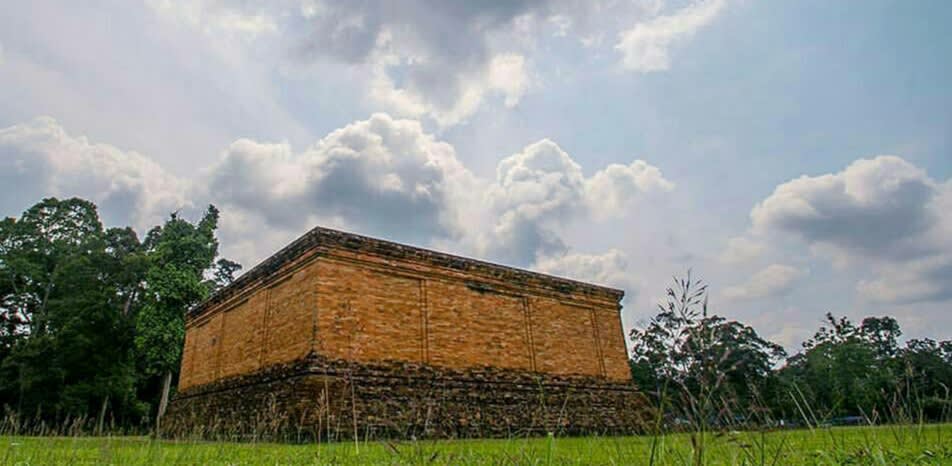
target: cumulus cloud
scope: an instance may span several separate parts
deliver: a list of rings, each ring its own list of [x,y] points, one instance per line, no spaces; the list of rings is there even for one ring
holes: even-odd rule
[[[760,231],[771,230],[791,233],[808,242],[816,242],[847,251],[870,255],[902,257],[910,254],[927,252],[927,245],[923,245],[917,238],[935,224],[936,217],[929,204],[937,194],[937,185],[924,171],[895,156],[880,156],[875,158],[857,160],[840,173],[811,177],[804,176],[778,186],[772,195],[757,205],[751,212],[752,228]]]
[[[936,195],[927,203],[932,212],[931,218],[935,222],[917,238],[926,254],[906,260],[881,261],[873,265],[878,275],[873,279],[860,281],[857,286],[857,292],[862,296],[873,301],[896,303],[907,303],[943,301],[952,299],[952,180],[936,186]]]
[[[637,196],[649,193],[668,192],[674,188],[674,184],[663,177],[660,169],[641,160],[637,160],[628,165],[612,164],[594,174],[590,179],[586,180],[586,191],[589,201],[590,208],[603,217],[610,217],[622,212]]]
[[[460,233],[459,215],[468,202],[462,196],[472,196],[475,179],[457,160],[453,147],[424,132],[418,121],[396,120],[382,113],[335,130],[302,152],[294,152],[288,143],[267,144],[247,139],[236,140],[224,151],[218,163],[202,171],[196,180],[181,180],[169,174],[147,156],[68,134],[53,118],[41,118],[0,130],[0,209],[11,215],[26,207],[23,199],[36,200],[46,196],[80,196],[96,202],[108,224],[130,224],[144,230],[163,220],[172,210],[212,201],[222,209],[222,233],[245,260],[257,260],[315,224],[355,229],[368,233],[425,244],[436,238],[456,238]]]
[[[394,119],[386,114],[376,114],[367,120],[357,121],[329,134],[311,147],[296,153],[287,143],[269,144],[244,139],[234,142],[224,153],[220,162],[207,171],[201,184],[207,190],[202,197],[221,205],[229,243],[253,246],[249,239],[262,236],[248,223],[268,225],[269,237],[251,255],[260,257],[293,236],[282,232],[300,232],[316,223],[469,253],[524,267],[543,257],[561,257],[570,252],[561,235],[562,225],[591,218],[595,198],[611,201],[612,208],[623,211],[643,193],[672,189],[670,184],[658,169],[640,160],[628,166],[614,165],[586,179],[580,166],[555,143],[545,138],[498,162],[495,180],[479,179],[460,163],[452,146],[425,132],[417,120]]]
[[[789,292],[795,283],[804,276],[804,272],[796,268],[780,264],[771,264],[753,275],[746,283],[730,287],[724,290],[723,294],[727,299],[743,300],[777,296]]]
[[[564,253],[566,248],[554,229],[559,220],[576,215],[584,200],[584,178],[580,166],[554,142],[546,139],[527,146],[523,150],[500,161],[497,167],[497,180],[488,193],[489,203],[498,220],[490,232],[485,247],[489,256],[508,260],[520,264],[529,264],[540,254],[553,254]]]
[[[927,175],[925,171],[896,156],[879,156],[874,158],[857,160],[840,172],[813,177],[804,176],[779,185],[770,196],[755,206],[751,213],[751,235],[768,239],[780,234],[798,238],[820,254],[827,256],[839,265],[860,264],[877,275],[873,278],[862,281],[857,288],[860,294],[874,300],[893,302],[929,301],[949,298],[950,260],[952,253],[952,182],[938,183]]]
[[[559,227],[574,220],[591,218],[594,214],[609,212],[616,216],[623,213],[633,200],[650,192],[671,190],[674,185],[663,177],[660,170],[642,161],[637,161],[628,166],[613,164],[589,178],[585,177],[580,166],[552,140],[543,139],[498,162],[496,183],[487,192],[496,223],[483,240],[483,248],[490,257],[502,258],[517,264],[530,264],[538,257],[562,255],[568,250],[558,234]]]
[[[627,69],[643,72],[666,71],[670,66],[670,48],[679,41],[687,40],[696,34],[698,30],[712,22],[723,10],[726,5],[726,0],[699,0],[669,15],[662,15],[645,22],[638,23],[629,29],[622,32],[615,47],[622,55],[622,65]]]
[[[544,257],[561,257],[570,252],[562,237],[562,225],[591,218],[596,199],[610,203],[617,214],[645,193],[671,189],[672,184],[654,167],[642,161],[609,167],[586,179],[580,166],[555,143],[545,138],[498,162],[495,180],[479,179],[460,163],[452,146],[425,132],[418,121],[397,119],[378,113],[367,120],[355,122],[333,132],[308,149],[296,153],[287,143],[268,144],[242,139],[230,145],[219,163],[206,172],[207,198],[223,207],[223,224],[231,224],[230,243],[250,244],[246,238],[258,236],[254,228],[243,227],[247,222],[266,224],[272,234],[258,257],[291,236],[280,231],[300,232],[317,223],[425,245],[429,244],[525,267]]]
[[[602,254],[592,254],[570,253],[558,256],[540,258],[531,268],[544,273],[620,288],[625,290],[627,299],[632,299],[637,292],[637,288],[628,270],[628,258],[623,252],[616,249],[612,249]]]
[[[295,150],[288,142],[268,143],[242,138],[231,143],[212,166],[196,171],[197,178],[185,180],[171,176],[146,156],[70,135],[50,117],[0,130],[0,209],[11,214],[23,209],[22,199],[37,199],[48,195],[85,197],[98,203],[108,224],[131,224],[144,231],[178,208],[214,203],[222,210],[221,234],[225,254],[250,265],[315,225],[324,225],[421,245],[439,247],[521,266],[535,265],[543,270],[618,286],[624,285],[625,256],[616,251],[603,255],[574,254],[562,238],[566,224],[598,220],[598,203],[609,205],[613,215],[621,215],[646,193],[667,191],[673,186],[658,169],[640,160],[628,165],[612,165],[587,178],[573,158],[548,138],[539,141],[498,162],[496,179],[480,179],[459,162],[454,147],[424,130],[418,120],[397,119],[385,114],[376,114],[333,131],[304,150]]]
[[[184,184],[166,172],[152,160],[134,151],[125,151],[107,144],[92,143],[82,136],[69,135],[53,118],[41,117],[28,122],[0,129],[0,209],[11,214],[26,207],[22,204],[24,199],[35,201],[48,196],[68,197],[77,196],[93,200],[98,204],[105,223],[113,225],[132,225],[144,229],[159,221],[171,212],[187,205]]]
[[[270,227],[300,232],[316,222],[336,224],[356,229],[369,234],[385,234],[421,243],[433,238],[456,236],[459,232],[460,196],[474,181],[471,174],[457,160],[453,147],[424,132],[418,121],[394,119],[384,114],[375,114],[367,120],[355,122],[333,132],[302,152],[296,153],[286,144],[265,144],[245,139],[237,141],[226,150],[220,162],[207,172],[207,196],[230,211],[263,219]]]

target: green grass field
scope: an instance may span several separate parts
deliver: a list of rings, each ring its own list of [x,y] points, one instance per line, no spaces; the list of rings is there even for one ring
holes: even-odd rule
[[[750,464],[803,465],[866,464],[881,465],[919,464],[952,464],[952,424],[913,426],[851,427],[783,431],[714,433],[701,437],[689,434],[635,437],[539,438],[527,439],[341,443],[313,445],[289,445],[266,443],[232,443],[155,441],[142,437],[0,437],[0,463],[5,465],[86,464],[141,465],[152,464],[194,465],[296,465],[319,464],[359,465],[380,464],[475,465],[632,465],[645,464],[678,465],[699,464],[697,455],[701,453],[701,464],[718,465]]]

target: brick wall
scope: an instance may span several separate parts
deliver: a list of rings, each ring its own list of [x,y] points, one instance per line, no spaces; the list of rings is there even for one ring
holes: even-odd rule
[[[294,361],[314,352],[324,357],[358,362],[401,361],[458,369],[485,366],[561,375],[593,376],[622,381],[630,378],[618,307],[620,294],[600,293],[589,288],[574,289],[555,278],[550,284],[544,276],[528,275],[531,279],[514,279],[510,268],[499,274],[489,266],[471,269],[449,267],[415,257],[403,249],[399,258],[373,251],[331,246],[312,247],[252,282],[245,282],[189,317],[179,386],[180,390]],[[432,252],[409,248],[424,257]]]
[[[162,423],[162,436],[176,438],[202,438],[224,440],[289,441],[340,440],[358,435],[361,439],[418,438],[518,437],[550,433],[580,435],[631,434],[646,431],[657,417],[648,406],[645,399],[631,383],[584,376],[563,376],[495,368],[473,368],[461,370],[407,362],[360,363],[311,355],[287,365],[274,365],[250,375],[231,378],[179,392]]]

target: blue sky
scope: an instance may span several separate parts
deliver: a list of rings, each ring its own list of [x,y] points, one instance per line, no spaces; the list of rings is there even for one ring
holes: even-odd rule
[[[0,215],[16,215],[42,196],[85,196],[100,203],[106,221],[146,228],[177,208],[191,213],[211,201],[223,209],[223,251],[249,267],[313,225],[322,224],[625,288],[624,322],[629,328],[650,315],[670,276],[690,268],[711,284],[714,311],[745,321],[792,350],[818,326],[824,311],[849,316],[896,314],[909,337],[952,338],[952,49],[952,5],[941,1],[791,2],[727,0],[440,2],[325,2],[306,0],[269,2],[149,0],[140,2],[26,2],[9,6],[0,23]]]

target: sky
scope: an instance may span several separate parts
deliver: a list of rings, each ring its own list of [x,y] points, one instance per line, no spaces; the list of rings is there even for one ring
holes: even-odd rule
[[[45,196],[80,196],[97,202],[106,225],[133,225],[140,234],[178,210],[195,219],[209,202],[221,208],[221,250],[247,269],[317,224],[625,289],[622,320],[628,330],[652,317],[672,277],[689,271],[710,285],[710,311],[751,325],[762,335],[793,351],[818,328],[826,311],[858,320],[871,315],[893,315],[909,338],[952,339],[952,29],[952,3],[944,1],[566,0],[456,1],[174,0],[61,2],[37,0],[6,4],[0,19],[0,216],[15,216]]]

